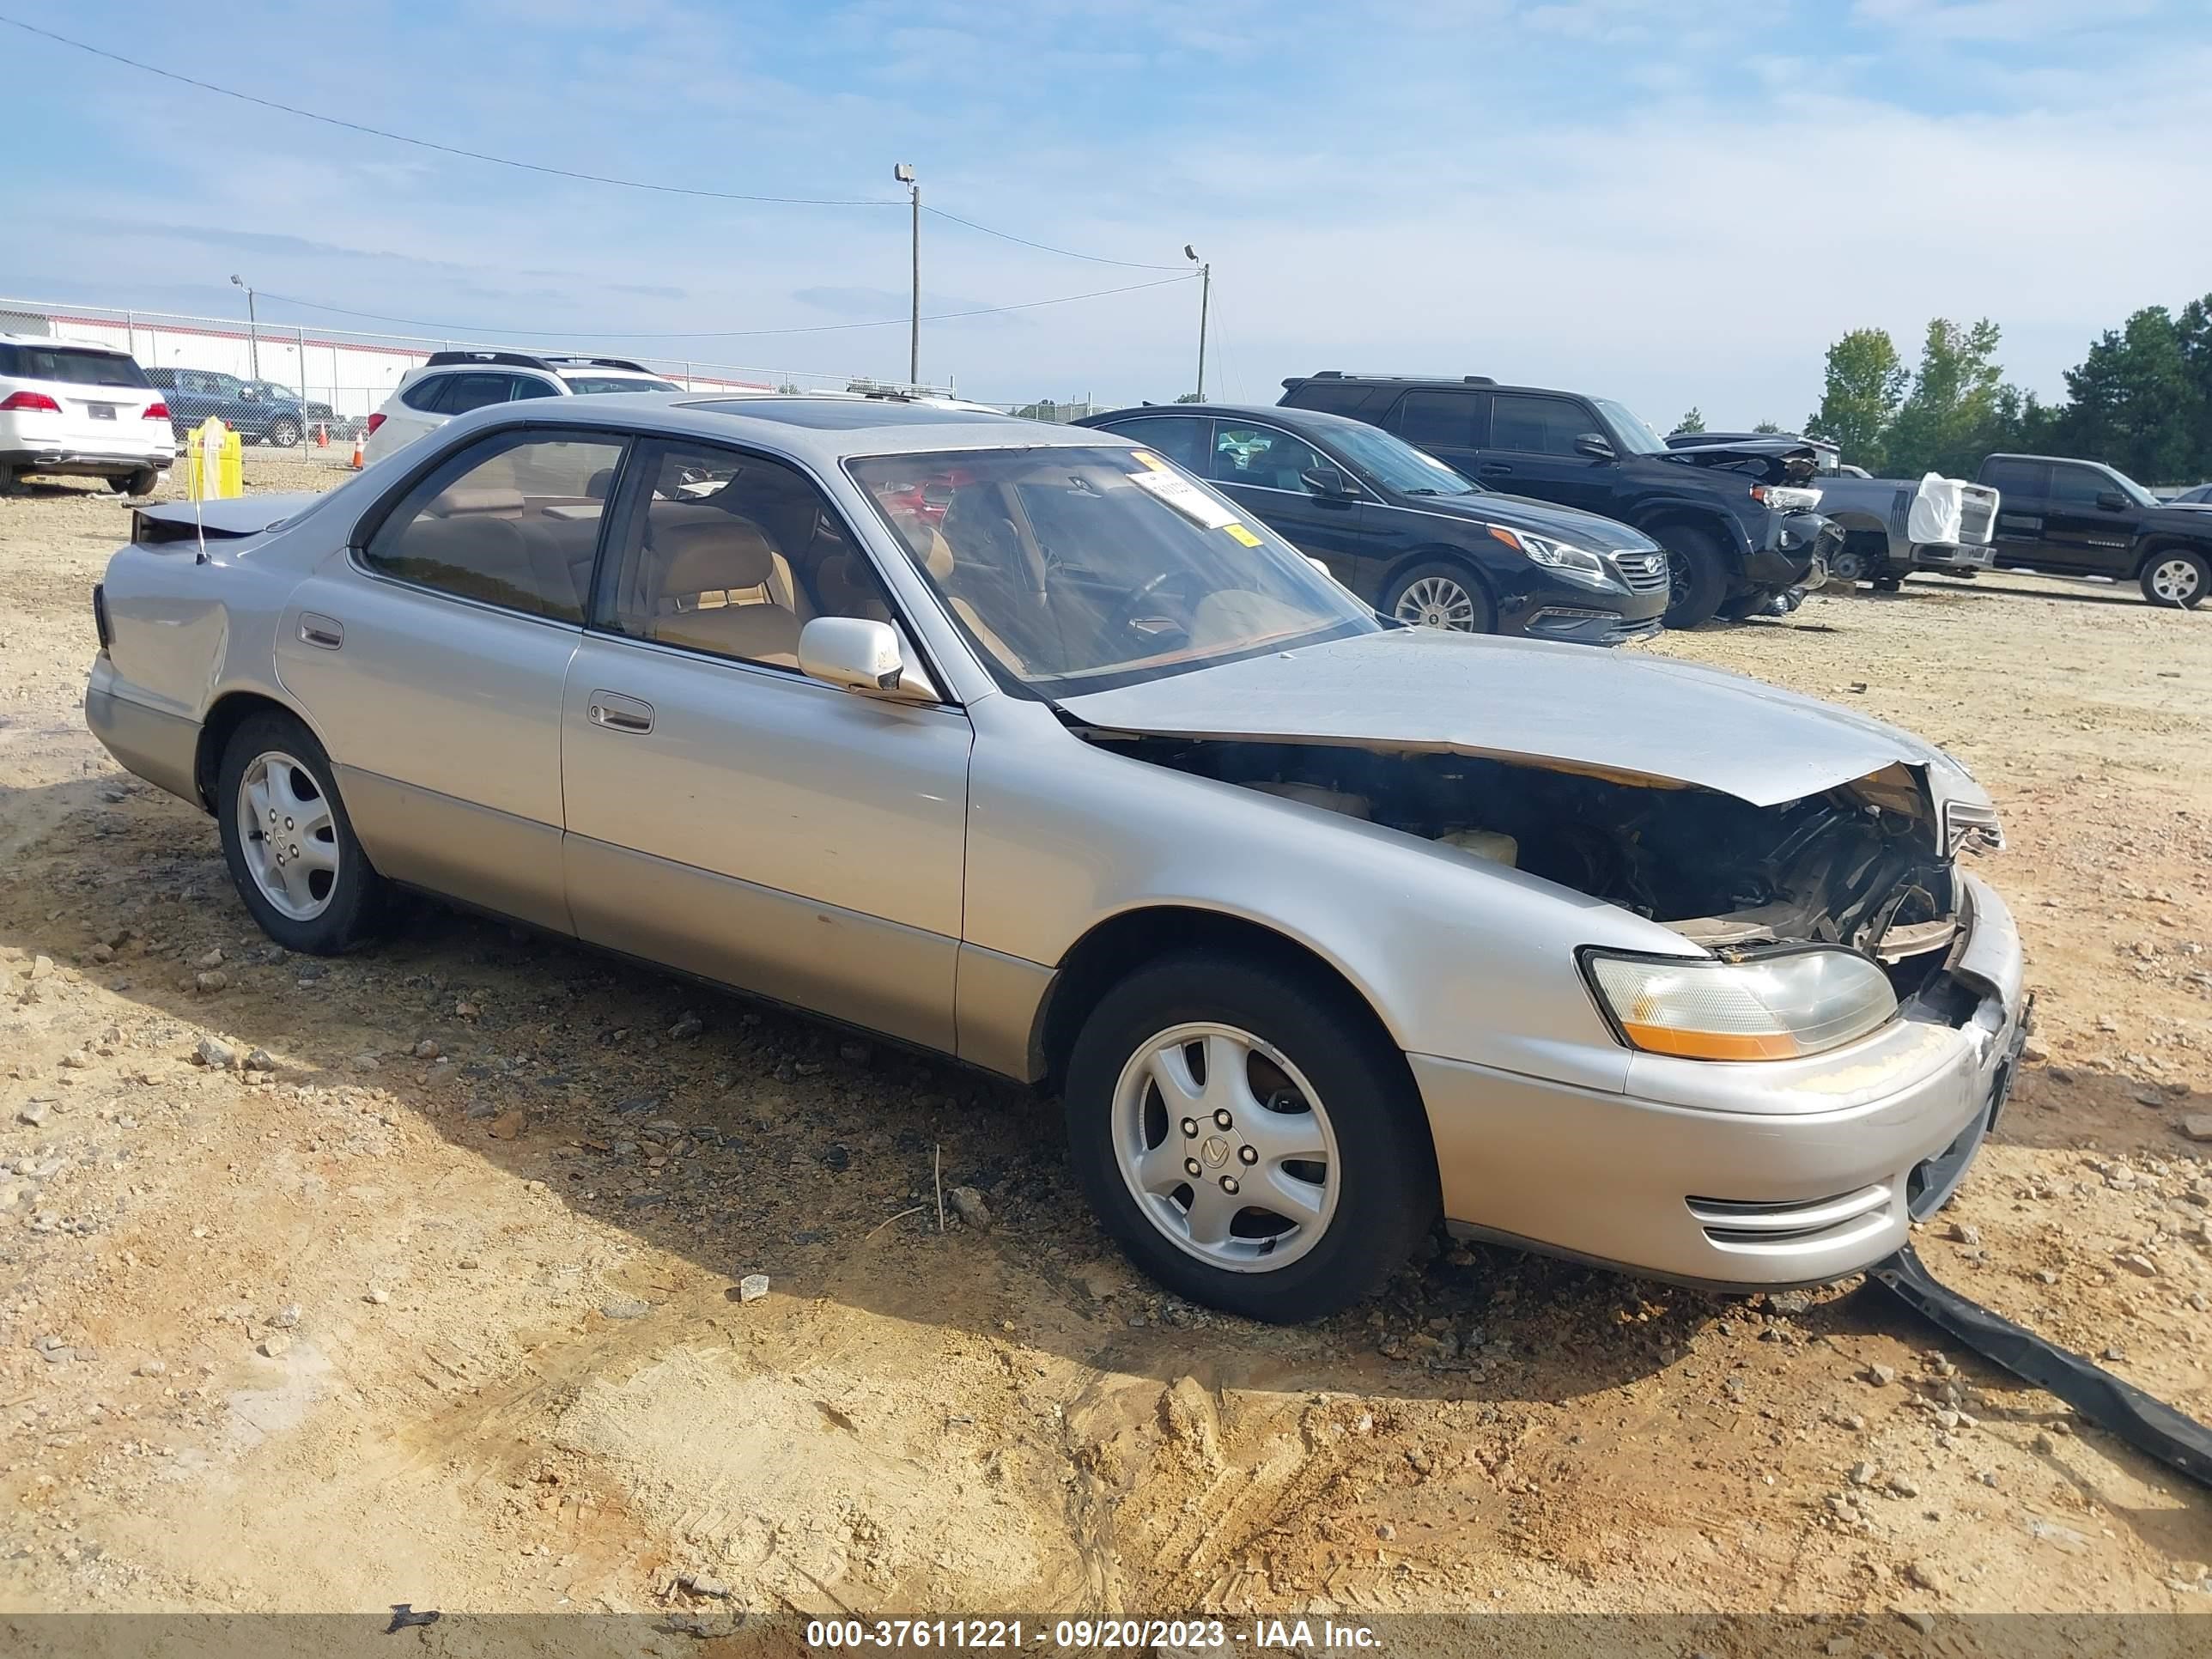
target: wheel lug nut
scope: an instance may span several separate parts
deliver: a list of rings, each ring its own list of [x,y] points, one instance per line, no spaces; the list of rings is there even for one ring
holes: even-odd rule
[[[1218,1110],[1213,1115],[1216,1126],[1224,1129],[1233,1127],[1233,1119],[1231,1114],[1226,1109]]]
[[[1185,1167],[1187,1174],[1194,1177],[1201,1176],[1201,1170],[1197,1159],[1186,1159]]]
[[[295,827],[294,820],[288,816],[283,821],[285,828],[289,830]]]
[[[1188,1139],[1195,1139],[1198,1134],[1198,1125],[1194,1120],[1187,1118],[1182,1123],[1182,1132]]]
[[[1225,1176],[1221,1178],[1220,1183],[1222,1190],[1227,1194],[1234,1196],[1239,1193],[1239,1184],[1236,1177]]]
[[[1238,1155],[1240,1162],[1248,1166],[1256,1164],[1258,1158],[1258,1153],[1255,1148],[1248,1145],[1239,1148]]]

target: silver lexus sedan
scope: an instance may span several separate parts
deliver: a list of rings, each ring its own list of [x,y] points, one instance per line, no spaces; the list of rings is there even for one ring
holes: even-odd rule
[[[2002,1103],[2025,1030],[2020,948],[2006,905],[1960,860],[2000,842],[1990,799],[1942,752],[1897,730],[1754,682],[1670,661],[1389,624],[1231,503],[1134,441],[884,398],[722,400],[684,393],[492,405],[325,495],[142,508],[94,599],[101,643],[86,697],[90,726],[129,769],[211,812],[244,904],[283,946],[329,954],[372,938],[397,889],[418,890],[951,1056],[1061,1097],[1073,1166],[1104,1223],[1146,1270],[1184,1296],[1268,1321],[1312,1318],[1371,1292],[1440,1215],[1455,1231],[1703,1285],[1768,1287],[1832,1280],[1886,1255],[1954,1188]]]

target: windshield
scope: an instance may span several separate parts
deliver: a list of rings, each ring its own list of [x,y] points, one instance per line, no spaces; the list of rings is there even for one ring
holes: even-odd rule
[[[258,393],[265,399],[278,401],[300,401],[301,394],[294,389],[272,381],[256,380],[246,382],[246,388]]]
[[[571,392],[580,394],[621,393],[655,392],[675,392],[682,389],[672,382],[649,377],[616,378],[612,377],[562,376]]]
[[[1373,613],[1274,534],[1149,450],[1054,447],[855,459],[847,467],[999,678],[1059,697],[1140,683],[1256,652],[1379,629]]]
[[[1426,495],[1455,495],[1482,493],[1480,488],[1443,462],[1387,432],[1362,424],[1350,422],[1345,429],[1330,428],[1321,435],[1376,483],[1401,493]]]
[[[1625,406],[1613,400],[1601,398],[1592,399],[1593,404],[1606,417],[1626,453],[1634,454],[1665,453],[1668,447],[1652,428]]]

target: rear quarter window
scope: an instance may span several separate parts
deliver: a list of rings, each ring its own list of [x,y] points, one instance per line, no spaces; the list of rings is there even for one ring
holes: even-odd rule
[[[1290,388],[1280,401],[1285,405],[1318,410],[1375,422],[1378,420],[1397,393],[1397,387],[1352,382],[1309,380]]]

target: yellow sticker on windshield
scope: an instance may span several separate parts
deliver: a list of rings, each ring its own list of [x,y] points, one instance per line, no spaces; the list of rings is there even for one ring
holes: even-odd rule
[[[1162,471],[1166,469],[1167,464],[1160,458],[1148,452],[1139,450],[1131,453],[1131,459],[1151,470]]]
[[[1232,522],[1222,526],[1231,537],[1247,547],[1258,547],[1261,545],[1261,538],[1240,523]]]

